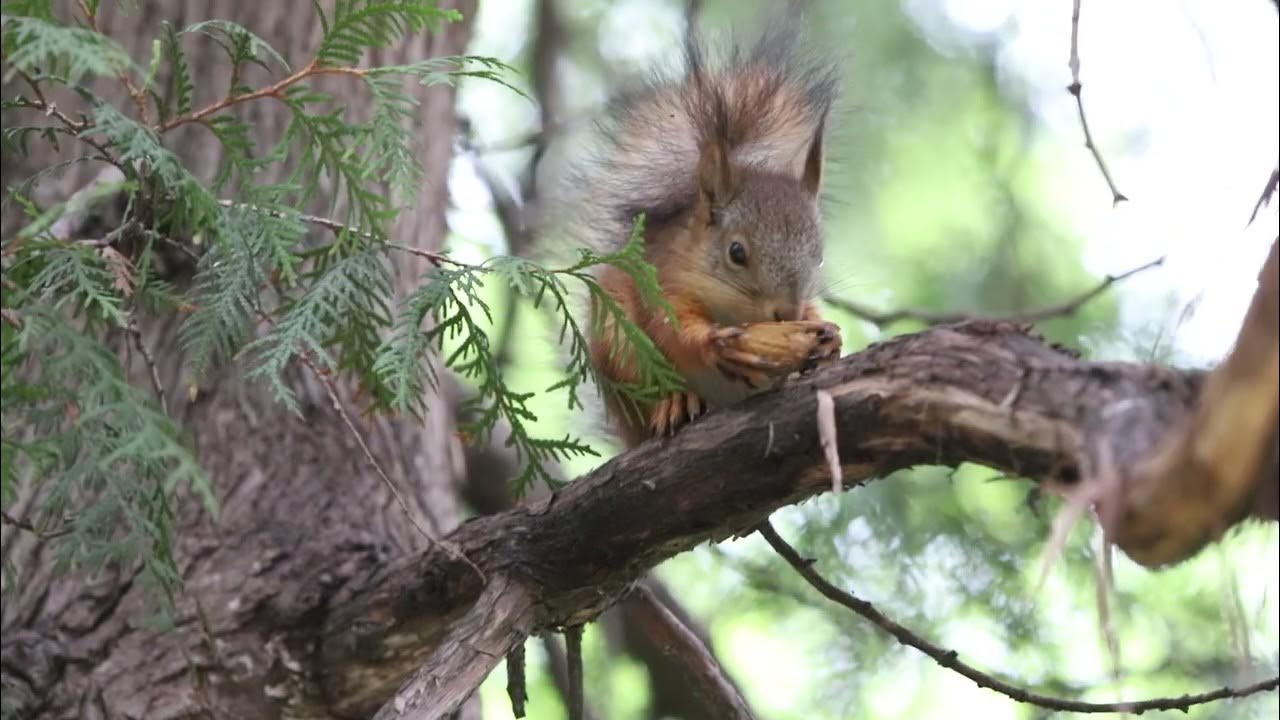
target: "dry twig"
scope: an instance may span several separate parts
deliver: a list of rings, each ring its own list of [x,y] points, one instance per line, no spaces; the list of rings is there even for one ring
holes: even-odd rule
[[[822,299],[837,309],[843,310],[879,327],[883,327],[897,322],[911,320],[922,322],[931,326],[979,320],[986,320],[995,322],[1032,323],[1071,315],[1084,305],[1100,295],[1113,285],[1139,273],[1163,265],[1165,258],[1161,257],[1143,265],[1115,275],[1107,275],[1095,286],[1076,296],[1061,302],[1026,311],[1009,313],[1001,315],[978,315],[960,312],[942,312],[919,308],[903,308],[886,311],[879,311],[856,302],[836,297],[827,296]]]
[[[1230,698],[1239,698],[1280,687],[1280,675],[1240,688],[1225,687],[1200,694],[1158,698],[1140,701],[1108,703],[1093,703],[1043,695],[1005,682],[960,660],[956,651],[937,646],[884,615],[872,604],[834,586],[812,568],[813,562],[801,557],[796,550],[780,537],[767,520],[757,528],[767,543],[813,587],[826,598],[853,611],[888,633],[902,644],[919,650],[940,665],[971,680],[981,687],[995,691],[1016,701],[1056,711],[1084,713],[1139,713],[1156,710],[1187,710],[1192,706]]]
[[[526,680],[525,647],[523,642],[515,645],[507,656],[507,693],[511,701],[514,718],[522,718],[526,717],[527,687]]]
[[[1258,214],[1263,208],[1268,206],[1277,189],[1280,184],[1280,167],[1273,171],[1260,196],[1256,203],[1249,220],[1250,225],[1255,220]]]
[[[1085,140],[1085,146],[1092,154],[1098,167],[1112,194],[1113,206],[1129,199],[1117,187],[1100,152],[1095,144],[1087,121],[1082,99],[1082,85],[1080,81],[1080,61],[1078,49],[1079,21],[1082,0],[1074,0],[1071,24],[1071,33],[1069,67],[1071,72],[1072,83],[1066,88],[1075,99],[1079,118]]]

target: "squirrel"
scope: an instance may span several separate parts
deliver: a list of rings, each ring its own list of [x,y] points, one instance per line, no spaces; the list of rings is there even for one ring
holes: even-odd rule
[[[715,65],[691,35],[686,37],[683,68],[674,76],[656,76],[608,104],[596,152],[576,170],[574,181],[586,197],[579,201],[581,235],[591,242],[619,247],[629,238],[637,215],[645,214],[645,255],[675,316],[645,304],[630,275],[609,265],[596,274],[599,284],[650,339],[684,380],[685,390],[651,402],[631,405],[615,393],[606,393],[606,409],[627,448],[655,435],[669,434],[712,407],[727,405],[777,385],[791,373],[808,371],[838,358],[841,346],[840,328],[823,320],[814,304],[825,243],[820,212],[826,123],[837,92],[834,68],[796,57],[796,32],[783,25],[765,34],[748,52],[732,49]],[[597,369],[613,383],[635,383],[638,377],[630,354],[612,345],[622,337],[608,316],[594,318],[590,352]]]

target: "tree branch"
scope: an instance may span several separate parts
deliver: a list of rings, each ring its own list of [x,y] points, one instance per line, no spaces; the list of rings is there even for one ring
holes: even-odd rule
[[[1161,257],[1143,265],[1115,275],[1108,274],[1095,286],[1069,299],[1050,305],[1026,311],[998,315],[980,316],[968,313],[935,311],[926,309],[904,308],[886,311],[878,311],[856,302],[832,296],[826,296],[822,299],[832,306],[850,313],[861,319],[882,327],[904,320],[914,320],[930,325],[952,324],[974,320],[986,320],[995,322],[1034,323],[1057,317],[1071,316],[1083,306],[1103,293],[1113,285],[1137,274],[1163,265],[1165,258]]]
[[[527,694],[525,652],[524,643],[518,643],[507,656],[507,693],[511,701],[514,718],[524,718],[526,713]]]
[[[366,570],[333,599],[320,638],[312,637],[333,709],[342,716],[367,716],[388,699],[375,718],[439,718],[468,697],[491,668],[530,633],[588,622],[623,596],[637,579],[661,561],[701,544],[750,532],[774,510],[831,489],[815,422],[816,388],[832,395],[842,471],[849,487],[912,465],[978,463],[1018,476],[1072,485],[1101,446],[1123,467],[1138,463],[1192,412],[1204,375],[1136,364],[1084,362],[1010,324],[975,322],[899,337],[845,358],[814,376],[702,417],[671,438],[648,441],[539,501],[464,524],[447,539],[484,570],[488,585],[462,561],[437,547]],[[1222,530],[1245,517],[1247,506],[1219,519]]]
[[[1277,189],[1280,184],[1280,166],[1273,171],[1257,201],[1249,219],[1250,224],[1255,220],[1258,214],[1263,208],[1268,206]]]
[[[1007,683],[960,660],[956,651],[937,646],[884,615],[872,604],[834,586],[813,569],[811,560],[803,559],[795,549],[779,536],[767,521],[759,526],[758,531],[770,546],[816,590],[826,598],[849,609],[876,625],[904,645],[920,651],[940,665],[973,681],[979,686],[1004,695],[1016,701],[1052,710],[1082,713],[1140,713],[1153,710],[1181,710],[1185,712],[1192,706],[1229,698],[1239,698],[1280,687],[1280,677],[1275,677],[1241,688],[1225,687],[1204,693],[1139,701],[1108,703],[1093,703],[1047,696]]]
[[[579,624],[570,626],[564,629],[568,675],[568,692],[567,701],[569,720],[584,720],[585,712],[585,705],[583,683],[582,639],[583,633],[583,626]]]
[[[1273,520],[1279,520],[1280,452],[1280,261],[1276,239],[1258,279],[1258,286],[1231,353],[1207,378],[1192,413],[1181,418],[1154,450],[1136,462],[1100,462],[1091,488],[1082,488],[1097,500],[1100,519],[1110,539],[1120,545],[1130,557],[1148,566],[1179,561],[1196,553],[1208,539],[1220,536],[1235,519],[1248,512]]]
[[[641,583],[627,598],[624,603],[643,631],[670,657],[674,659],[686,672],[686,683],[690,685],[706,712],[706,717],[722,718],[726,720],[753,720],[754,716],[747,702],[700,638],[681,622],[649,588]]]

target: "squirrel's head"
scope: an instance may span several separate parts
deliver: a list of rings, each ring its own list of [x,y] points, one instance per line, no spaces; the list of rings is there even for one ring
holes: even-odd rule
[[[710,275],[700,284],[708,311],[721,324],[799,320],[805,306],[815,295],[823,259],[823,236],[819,205],[822,174],[822,124],[804,150],[786,169],[756,165],[738,165],[731,161],[726,143],[719,141],[707,143],[702,149],[697,173],[698,195],[687,231],[695,237],[689,247],[695,251],[686,272]]]

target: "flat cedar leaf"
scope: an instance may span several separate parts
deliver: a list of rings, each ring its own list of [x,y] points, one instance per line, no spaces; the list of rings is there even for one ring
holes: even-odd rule
[[[269,60],[276,63],[286,72],[291,72],[291,68],[285,59],[272,45],[242,26],[232,21],[221,19],[212,19],[189,25],[181,31],[179,35],[201,34],[219,41],[225,39],[231,42],[231,47],[223,45],[233,63],[241,63],[252,60]],[[234,50],[238,45],[243,47],[243,51]]]
[[[87,28],[71,27],[58,24],[47,17],[11,15],[7,3],[2,14],[5,57],[8,68],[2,79],[7,85],[20,71],[29,75],[58,74],[70,85],[77,85],[87,76],[100,76],[111,77],[134,72],[136,68],[131,57],[120,45],[107,36]]]

